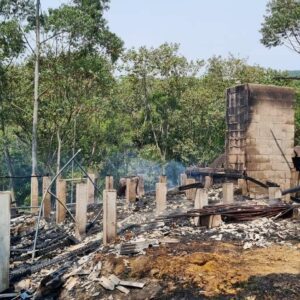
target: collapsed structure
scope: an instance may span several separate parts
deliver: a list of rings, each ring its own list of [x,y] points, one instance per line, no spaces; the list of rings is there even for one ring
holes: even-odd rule
[[[155,192],[144,192],[144,178],[136,176],[121,177],[118,195],[112,175],[106,177],[102,203],[95,203],[95,193],[99,188],[96,183],[97,176],[87,173],[81,168],[86,177],[79,179],[76,185],[76,203],[68,203],[66,179],[58,178],[56,182],[56,196],[51,190],[54,180],[44,177],[42,205],[33,208],[28,216],[21,213],[9,221],[10,192],[0,193],[0,298],[15,299],[29,299],[34,294],[35,299],[90,299],[94,297],[104,299],[193,299],[208,297],[231,297],[238,294],[241,298],[260,299],[266,293],[265,280],[277,298],[284,299],[278,290],[288,293],[288,299],[298,299],[300,291],[299,277],[300,269],[300,205],[293,203],[284,203],[282,195],[287,195],[300,189],[289,189],[296,185],[297,172],[292,164],[294,145],[294,94],[291,89],[249,84],[227,89],[227,126],[225,164],[224,168],[190,169],[181,175],[180,187],[168,189],[166,176],[159,176]],[[249,287],[253,286],[252,276],[259,278],[254,285],[258,291],[244,291],[242,287],[249,282]],[[51,198],[56,201],[56,212],[51,209]],[[279,276],[284,268],[287,273],[284,280]],[[36,216],[37,211],[44,214],[42,219]],[[276,278],[268,284],[270,274]],[[275,188],[279,193],[270,193]],[[289,284],[294,279],[292,289]],[[182,290],[187,290],[186,294],[182,295]]]

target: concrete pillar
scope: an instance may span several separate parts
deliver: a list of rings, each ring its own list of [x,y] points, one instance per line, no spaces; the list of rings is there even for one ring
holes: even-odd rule
[[[232,182],[228,182],[223,184],[223,204],[229,204],[234,202],[234,193],[233,184]]]
[[[47,192],[44,199],[43,206],[43,214],[45,219],[48,220],[50,219],[51,209],[51,194],[48,192]],[[51,177],[45,176],[43,177],[42,188],[42,195],[44,195],[50,185],[51,181]]]
[[[138,190],[139,197],[143,197],[145,195],[144,182],[144,178],[141,174],[139,177]]]
[[[196,192],[194,204],[194,208],[197,209],[202,209],[204,205],[205,206],[208,205],[208,194],[206,189],[197,189]],[[194,220],[195,225],[198,226],[199,226],[199,223],[200,217],[195,217]]]
[[[126,204],[129,205],[131,203],[136,201],[136,182],[131,178],[127,178],[126,181]]]
[[[106,176],[105,179],[105,190],[110,190],[114,188],[113,180],[113,176]]]
[[[183,174],[180,174],[180,184],[181,186],[186,185],[187,175],[185,173],[181,173]]]
[[[159,214],[165,210],[167,206],[166,200],[167,192],[167,184],[162,182],[158,182],[160,183],[156,183],[156,214]]]
[[[193,201],[195,197],[196,191],[195,187],[194,189],[192,189],[186,190],[186,196],[187,200],[191,200]],[[197,181],[193,178],[188,178],[186,181],[186,185],[192,184],[196,182]]]
[[[222,220],[221,215],[209,215],[205,216],[202,216],[200,220],[200,225],[202,226],[206,226],[207,228],[211,228],[218,227],[222,224]]]
[[[91,204],[95,203],[95,188],[94,184],[96,184],[97,178],[97,176],[93,173],[88,173],[89,177],[91,178],[93,182],[88,178],[87,179],[87,187],[88,199],[88,203]]]
[[[213,178],[210,176],[205,176],[205,179],[204,188],[208,188],[206,189],[210,188],[213,184]]]
[[[167,176],[166,175],[162,175],[160,176],[159,177],[159,182],[162,183],[167,183]]]
[[[272,200],[281,198],[282,196],[281,192],[280,187],[269,187],[268,190],[269,196],[269,200]]]
[[[75,235],[77,239],[81,240],[85,237],[86,233],[87,215],[87,184],[85,183],[77,183],[76,186],[76,217],[75,215],[76,222],[76,226]]]
[[[31,213],[37,213],[38,211],[38,205],[39,207],[38,198],[38,178],[36,177],[31,177],[31,209]]]
[[[243,196],[247,195],[247,184],[245,179],[238,179],[238,186],[241,191]]]
[[[56,182],[56,195],[59,200],[65,205],[66,205],[66,181],[62,179],[57,179]],[[66,215],[66,210],[62,204],[56,200],[56,223],[59,223],[57,224],[64,222]]]
[[[10,192],[0,192],[0,293],[5,290],[9,288],[9,270],[10,248],[10,212],[11,196]]]
[[[106,245],[114,241],[116,237],[117,233],[117,218],[116,201],[117,195],[116,190],[112,189],[110,190],[104,190],[103,193],[103,244]]]

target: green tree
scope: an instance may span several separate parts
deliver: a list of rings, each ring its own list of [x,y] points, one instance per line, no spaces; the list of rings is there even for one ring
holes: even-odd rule
[[[262,38],[261,40],[262,44],[269,48],[274,47],[281,45],[285,45],[287,47],[300,54],[300,2],[297,0],[270,0],[267,5],[267,13],[264,17],[264,21],[261,30]]]
[[[179,45],[175,44],[164,44],[155,49],[151,48],[142,47],[137,50],[133,49],[128,51],[123,57],[127,77],[126,81],[130,86],[131,93],[127,102],[132,112],[133,128],[136,128],[135,142],[148,158],[154,158],[164,163],[173,156],[174,143],[176,143],[176,128],[178,119],[176,119],[177,113],[180,109],[180,99],[187,86],[187,78],[195,76],[202,65],[202,61],[190,62],[184,57],[178,54]]]

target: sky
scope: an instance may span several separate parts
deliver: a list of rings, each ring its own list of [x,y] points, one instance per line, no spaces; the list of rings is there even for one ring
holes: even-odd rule
[[[247,59],[249,64],[255,64],[265,67],[283,70],[300,70],[300,56],[283,46],[269,49],[263,46],[260,42],[261,36],[259,32],[268,0],[111,0],[110,10],[105,15],[111,31],[117,34],[124,42],[127,49],[134,47],[137,48],[141,46],[156,47],[165,42],[180,44],[180,53],[190,59],[207,59],[215,55],[228,56],[230,52],[236,57]],[[41,0],[42,8],[55,7],[68,1],[60,0]]]

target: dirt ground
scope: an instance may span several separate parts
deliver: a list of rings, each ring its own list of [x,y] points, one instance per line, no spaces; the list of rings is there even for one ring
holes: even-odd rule
[[[291,247],[276,245],[266,248],[244,250],[237,244],[217,242],[186,242],[147,250],[147,254],[135,257],[117,257],[113,254],[108,255],[100,254],[95,257],[95,264],[101,260],[103,264],[103,275],[114,273],[123,279],[128,278],[146,282],[146,287],[141,290],[135,290],[126,296],[114,291],[99,294],[95,299],[217,299],[299,299],[300,291],[300,245]],[[81,293],[78,289],[74,296],[79,299]]]

